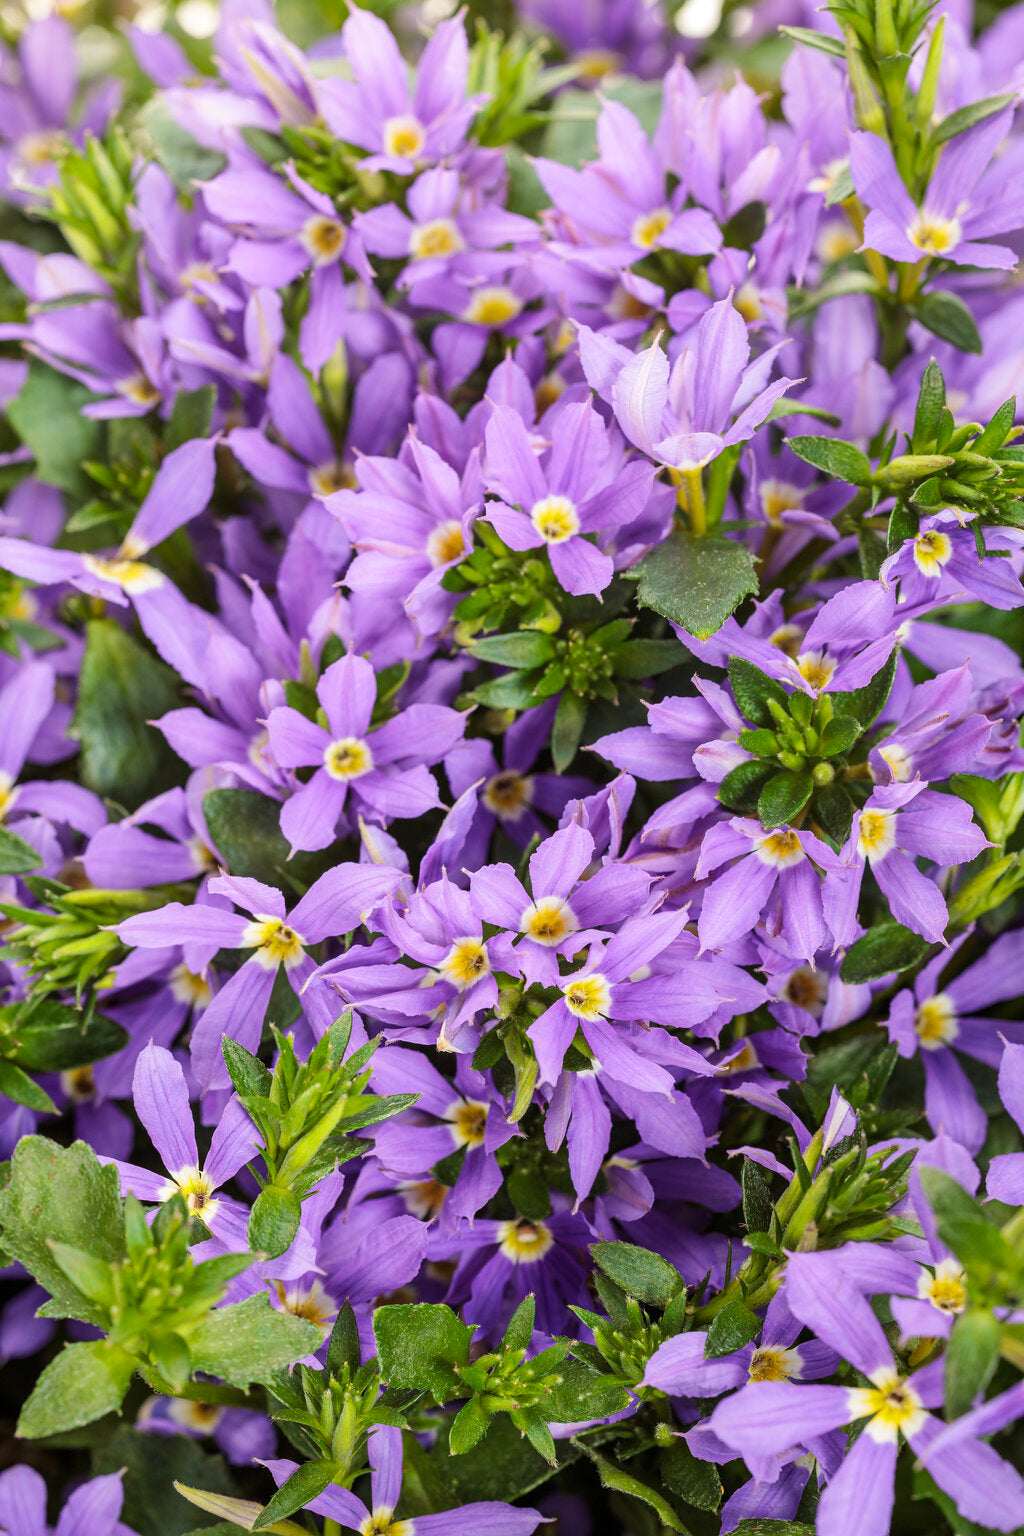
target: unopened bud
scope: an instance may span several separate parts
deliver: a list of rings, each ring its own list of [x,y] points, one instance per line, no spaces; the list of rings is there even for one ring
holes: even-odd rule
[[[835,778],[835,770],[829,762],[818,762],[812,771],[812,777],[816,786],[825,787],[833,783]]]

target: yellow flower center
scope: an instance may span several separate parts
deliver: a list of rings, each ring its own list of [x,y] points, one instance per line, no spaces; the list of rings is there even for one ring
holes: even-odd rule
[[[556,897],[547,897],[530,905],[524,912],[520,920],[520,930],[537,943],[546,946],[555,946],[578,928],[578,923],[568,902]]]
[[[284,1310],[315,1325],[325,1338],[330,1331],[332,1321],[338,1310],[337,1304],[324,1288],[319,1280],[314,1279],[310,1285],[286,1288],[282,1281],[273,1281],[274,1288],[279,1301]]]
[[[736,1074],[752,1070],[758,1067],[760,1063],[755,1046],[750,1040],[746,1040],[740,1051],[719,1068],[721,1074]]]
[[[894,1369],[877,1373],[873,1378],[874,1384],[871,1388],[852,1388],[848,1393],[849,1411],[852,1419],[869,1418],[865,1432],[878,1442],[894,1442],[901,1430],[908,1438],[921,1428],[926,1416],[919,1395]]]
[[[168,1412],[172,1420],[184,1427],[205,1433],[210,1433],[215,1429],[224,1413],[222,1406],[183,1399],[172,1399]]]
[[[459,558],[466,553],[465,540],[461,523],[457,520],[452,519],[441,524],[432,531],[427,540],[426,551],[432,566],[439,567]]]
[[[16,150],[17,158],[29,165],[44,165],[56,159],[67,143],[66,135],[60,129],[43,129],[25,134],[17,141]]]
[[[828,975],[813,971],[806,967],[799,967],[789,978],[784,991],[785,998],[794,1005],[810,1011],[820,1008],[827,998],[828,986]]]
[[[891,743],[878,747],[879,755],[887,765],[889,769],[894,782],[908,782],[911,776],[912,760],[909,753],[898,743]]]
[[[859,242],[854,230],[845,220],[835,219],[827,222],[822,228],[817,239],[816,246],[817,253],[823,262],[830,263],[844,259],[852,255],[857,249]]]
[[[802,1363],[798,1350],[776,1346],[763,1346],[754,1350],[749,1365],[749,1379],[753,1382],[773,1382],[786,1380],[801,1375]]]
[[[934,1275],[922,1274],[918,1283],[918,1294],[921,1299],[926,1300],[944,1315],[955,1315],[964,1311],[968,1299],[964,1273],[955,1259],[944,1259],[936,1267]]]
[[[137,404],[148,406],[156,405],[161,399],[160,391],[156,389],[146,377],[140,372],[120,381],[117,385],[118,392],[125,398]]]
[[[485,1103],[469,1100],[459,1100],[448,1112],[446,1117],[450,1123],[452,1136],[457,1147],[466,1146],[474,1147],[483,1144],[488,1107]]]
[[[0,770],[0,822],[4,821],[16,801],[19,791],[12,776]]]
[[[530,514],[532,524],[539,535],[549,544],[561,544],[577,534],[580,528],[579,518],[573,502],[565,496],[554,494],[543,498],[534,504]]]
[[[86,1103],[94,1097],[96,1088],[93,1066],[87,1065],[62,1072],[60,1077],[61,1087],[73,1103]]]
[[[578,977],[570,981],[563,989],[563,996],[570,1013],[589,1022],[605,1016],[610,1006],[610,984],[604,975],[597,973],[591,975]]]
[[[154,567],[137,560],[120,557],[107,558],[86,554],[82,558],[84,567],[97,577],[115,584],[132,595],[156,589],[163,584],[164,578]]]
[[[448,1192],[447,1186],[434,1179],[398,1185],[405,1204],[410,1213],[424,1219],[436,1217],[440,1212]]]
[[[387,1507],[378,1507],[359,1526],[360,1536],[414,1536],[414,1521],[394,1520],[393,1510]]]
[[[797,833],[791,828],[782,828],[759,840],[755,845],[756,856],[763,862],[779,869],[791,867],[799,863],[805,856]]]
[[[741,285],[735,296],[733,302],[735,308],[748,323],[752,323],[763,318],[764,311],[760,293],[753,283],[748,282]]]
[[[464,319],[469,323],[490,327],[500,327],[515,318],[522,310],[522,302],[507,286],[484,286],[475,292],[464,314]]]
[[[172,994],[176,1001],[183,1003],[194,1008],[204,1008],[209,1004],[212,995],[209,983],[201,975],[192,972],[182,963],[175,967],[170,974],[169,983]]]
[[[953,547],[949,535],[939,530],[930,530],[919,534],[914,540],[913,558],[920,572],[931,580],[940,577],[943,568],[952,559]]]
[[[522,1220],[502,1223],[498,1233],[501,1252],[516,1264],[531,1264],[540,1260],[550,1249],[554,1240],[549,1228],[542,1223]]]
[[[920,250],[929,256],[942,256],[954,248],[962,238],[961,226],[955,218],[947,219],[921,211],[907,232],[912,243]]]
[[[630,237],[632,243],[646,249],[651,249],[656,246],[672,219],[671,209],[662,206],[638,217],[633,224]]]
[[[356,484],[354,472],[350,465],[335,461],[312,469],[309,473],[310,488],[316,497],[326,497],[342,489],[352,489]]]
[[[337,780],[348,781],[360,778],[372,770],[374,766],[372,751],[368,743],[363,738],[347,737],[331,741],[324,751],[324,765],[329,776]]]
[[[834,676],[836,663],[821,652],[802,652],[797,659],[797,667],[801,675],[812,688],[819,691],[827,686]]]
[[[955,1003],[948,993],[939,993],[921,1003],[916,1012],[915,1029],[922,1049],[936,1050],[956,1039],[959,1033]]]
[[[336,259],[341,251],[345,238],[345,229],[339,220],[325,215],[316,214],[307,219],[302,226],[299,237],[301,243],[316,265],[328,264]]]
[[[190,1215],[197,1217],[208,1227],[221,1203],[213,1196],[213,1187],[208,1175],[198,1167],[193,1166],[184,1168],[171,1175],[171,1180],[165,1185],[162,1199],[167,1200],[179,1192],[184,1196]]]
[[[455,941],[440,967],[441,974],[460,991],[465,991],[490,971],[490,963],[485,943],[480,939],[473,937],[463,937]]]
[[[410,254],[416,259],[446,256],[464,249],[464,241],[455,222],[447,218],[439,218],[415,227],[410,238]]]
[[[421,152],[425,143],[426,133],[424,127],[414,116],[405,115],[388,119],[384,124],[383,145],[385,154],[392,158],[415,159]]]
[[[583,80],[594,83],[619,69],[621,62],[620,56],[610,49],[594,48],[581,51],[574,56],[574,61],[579,71],[579,77]]]
[[[304,939],[295,930],[278,918],[259,914],[243,931],[241,946],[254,948],[256,961],[266,969],[276,969],[281,963],[289,970],[302,962],[304,956]]]
[[[782,624],[769,637],[769,643],[793,659],[800,653],[800,646],[803,636],[798,626],[791,624]]]
[[[806,491],[781,480],[771,478],[762,482],[760,488],[760,501],[765,520],[773,527],[780,526],[783,512],[802,508]]]
[[[506,771],[491,778],[485,787],[482,798],[488,809],[503,820],[517,821],[532,801],[533,779],[513,771]]]
[[[861,855],[871,863],[879,862],[895,847],[895,815],[892,811],[882,810],[864,810],[861,815],[858,839],[858,848]]]

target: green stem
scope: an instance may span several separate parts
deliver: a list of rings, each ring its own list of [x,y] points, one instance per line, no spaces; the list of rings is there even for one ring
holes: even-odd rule
[[[707,534],[707,518],[701,469],[680,469],[679,474],[680,480],[679,497],[688,516],[692,532],[699,535]]]

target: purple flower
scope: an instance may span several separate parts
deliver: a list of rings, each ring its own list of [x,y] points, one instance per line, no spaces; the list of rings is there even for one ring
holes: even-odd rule
[[[695,876],[702,880],[729,860],[739,859],[712,881],[704,893],[697,927],[702,950],[719,949],[742,937],[756,924],[767,906],[764,922],[772,939],[797,959],[811,960],[824,941],[829,914],[823,908],[823,894],[843,868],[840,859],[812,832],[786,827],[767,833],[758,821],[747,818],[732,818],[711,828],[705,835]],[[827,875],[823,888],[815,866]]]
[[[436,781],[427,767],[452,749],[464,732],[467,717],[442,705],[412,704],[372,730],[371,721],[378,695],[373,667],[363,658],[350,654],[328,667],[317,683],[317,694],[327,725],[320,725],[286,705],[272,710],[267,722],[270,752],[281,768],[315,767],[314,775],[291,795],[282,810],[281,826],[293,849],[324,849],[334,840],[336,826],[344,811],[350,790],[362,813],[374,821],[419,816],[440,805]]]
[[[987,243],[986,236],[1016,229],[1024,216],[1024,205],[1018,189],[1007,188],[995,168],[990,176],[985,171],[1010,128],[1012,111],[1007,109],[968,129],[945,145],[919,207],[900,178],[889,144],[871,132],[851,135],[850,172],[858,195],[867,208],[862,249],[873,249],[897,261],[917,262],[934,257],[965,266],[1008,269],[1016,266],[1017,254],[1008,247]]]
[[[942,1362],[935,1362],[906,1377],[894,1362],[891,1347],[870,1306],[843,1271],[847,1250],[832,1253],[791,1255],[787,1266],[786,1299],[793,1314],[868,1379],[868,1386],[797,1385],[787,1381],[750,1385],[718,1405],[709,1422],[715,1435],[747,1458],[778,1454],[853,1421],[867,1420],[820,1500],[816,1525],[824,1536],[887,1536],[893,1507],[893,1479],[901,1434],[919,1456],[943,1430],[929,1411],[942,1403]],[[1024,1479],[987,1444],[976,1438],[958,1440],[953,1454],[928,1462],[932,1476],[966,1518],[1008,1533],[1018,1528],[1024,1506]]]
[[[979,551],[972,528],[963,526],[963,517],[949,510],[921,520],[921,530],[883,563],[879,578],[888,585],[899,579],[902,603],[945,604],[967,596],[1004,610],[1024,605],[1024,592],[1018,571],[1022,538],[1017,529],[986,529],[983,533],[985,559]],[[999,551],[1009,551],[1011,559],[999,557]]]
[[[226,1035],[255,1052],[262,1033],[264,1014],[280,967],[298,994],[317,966],[305,949],[329,935],[347,934],[402,879],[399,871],[369,866],[339,864],[322,875],[288,914],[280,891],[252,879],[223,876],[209,882],[210,893],[232,899],[247,916],[219,908],[170,902],[158,911],[139,914],[120,924],[117,931],[125,943],[145,949],[190,942],[252,952],[221,988],[193,1028],[191,1044],[193,1071],[202,1091],[228,1084],[219,1042]],[[312,1021],[320,1033],[332,1020],[318,1013]]]
[[[945,900],[936,883],[921,872],[914,860],[919,856],[943,868],[969,862],[991,845],[972,818],[970,805],[953,795],[940,795],[926,788],[923,780],[875,788],[864,807],[854,815],[850,837],[841,854],[842,862],[825,888],[825,915],[838,945],[848,944],[856,937],[858,904],[863,876],[868,864],[896,919],[931,942],[943,942],[948,913]]]
[[[749,364],[750,346],[745,322],[729,300],[721,300],[703,314],[691,342],[672,365],[658,341],[634,356],[622,346],[580,326],[580,359],[588,381],[600,397],[612,406],[616,419],[629,440],[656,461],[684,472],[699,470],[731,445],[748,440],[767,417],[773,403],[797,381],[786,378],[767,384],[777,347]]]
[[[429,1515],[417,1515],[414,1521],[397,1521],[393,1517],[401,1495],[403,1464],[401,1431],[380,1425],[370,1435],[366,1447],[371,1469],[371,1501],[369,1509],[349,1490],[332,1484],[304,1507],[338,1523],[345,1529],[357,1532],[376,1531],[382,1536],[426,1536],[478,1536],[483,1531],[489,1536],[529,1536],[544,1519],[535,1509],[519,1509],[494,1501],[477,1502]],[[299,1468],[295,1462],[281,1459],[264,1462],[279,1487]]]
[[[53,1528],[53,1536],[135,1536],[134,1532],[119,1520],[123,1501],[122,1471],[82,1482],[67,1499]],[[51,1529],[47,1521],[47,1486],[39,1472],[30,1466],[14,1465],[0,1473],[0,1508],[7,1536],[50,1536]]]
[[[352,5],[340,38],[354,79],[332,79],[321,84],[320,97],[325,122],[335,137],[370,152],[360,164],[367,170],[386,170],[402,176],[458,152],[482,98],[467,98],[468,44],[461,14],[438,25],[420,59],[415,90],[410,92],[407,67],[392,32],[380,17]]]
[[[559,583],[572,595],[600,594],[611,581],[616,563],[607,549],[616,531],[641,515],[652,493],[653,469],[643,460],[624,462],[614,440],[590,403],[567,405],[551,424],[551,445],[538,456],[521,417],[507,406],[495,409],[486,431],[486,486],[502,500],[488,502],[484,515],[507,545],[516,550],[545,548]]]

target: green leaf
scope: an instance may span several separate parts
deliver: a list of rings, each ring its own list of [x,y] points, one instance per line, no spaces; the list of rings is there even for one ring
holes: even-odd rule
[[[918,963],[931,947],[928,941],[896,921],[889,918],[867,932],[850,947],[841,964],[840,975],[844,982],[858,984],[878,979],[891,973],[898,973]]]
[[[39,855],[32,846],[14,833],[5,828],[0,828],[0,875],[20,875],[38,867],[41,861]]]
[[[846,753],[858,739],[863,732],[860,723],[853,715],[834,715],[825,727],[821,739],[821,755],[827,758]]]
[[[105,1340],[67,1345],[44,1369],[19,1416],[17,1434],[23,1438],[32,1439],[62,1433],[94,1421],[119,1408],[126,1392],[133,1372],[132,1360],[122,1350],[110,1347]]]
[[[122,1205],[116,1168],[101,1167],[92,1149],[80,1141],[65,1149],[40,1136],[23,1137],[13,1152],[7,1186],[0,1194],[0,1225],[5,1253],[19,1261],[52,1296],[45,1309],[50,1317],[74,1317],[103,1326],[106,1316],[83,1296],[55,1262],[48,1242],[58,1241],[115,1264],[124,1258]]]
[[[971,1275],[975,1268],[999,1271],[1014,1269],[1013,1252],[1005,1237],[989,1219],[984,1208],[971,1197],[955,1179],[937,1168],[926,1167],[919,1170],[923,1189],[935,1214],[939,1235]]]
[[[858,690],[830,695],[835,714],[854,717],[864,729],[871,725],[887,701],[893,685],[899,653],[894,649],[883,667],[878,671],[868,684]]]
[[[932,358],[923,374],[916,407],[912,442],[916,450],[922,450],[936,441],[942,410],[945,405],[946,397],[944,378],[936,360]]]
[[[659,1468],[666,1488],[686,1503],[702,1510],[713,1511],[718,1510],[723,1491],[721,1477],[715,1465],[695,1457],[684,1440],[679,1438],[659,1456]]]
[[[318,1328],[296,1316],[272,1308],[267,1293],[261,1293],[243,1301],[216,1308],[205,1316],[188,1338],[194,1369],[218,1376],[232,1385],[247,1387],[253,1382],[267,1382],[275,1370],[292,1363],[320,1347],[323,1339]]]
[[[503,1339],[504,1348],[512,1350],[528,1348],[533,1336],[535,1322],[536,1304],[534,1295],[531,1291],[523,1300],[515,1310],[507,1325]]]
[[[25,1072],[22,1068],[7,1060],[0,1060],[0,1094],[14,1102],[40,1113],[58,1113],[51,1096]]]
[[[729,1303],[714,1317],[708,1331],[704,1351],[706,1358],[715,1358],[733,1353],[759,1337],[762,1329],[762,1321],[741,1301],[737,1299]]]
[[[1013,94],[1002,94],[988,97],[971,103],[952,112],[938,123],[931,135],[933,144],[940,145],[999,112],[1014,102],[1017,97]]]
[[[23,442],[31,449],[35,462],[34,474],[41,480],[71,493],[83,500],[89,496],[89,482],[83,472],[83,462],[102,455],[103,429],[101,424],[81,415],[81,407],[94,398],[86,388],[43,364],[33,362],[21,393],[5,408],[8,420]]]
[[[629,1295],[646,1304],[662,1308],[684,1287],[684,1281],[676,1269],[658,1254],[638,1246],[623,1242],[599,1242],[591,1246],[590,1251],[597,1265]]]
[[[815,1536],[815,1526],[806,1523],[767,1519],[744,1519],[734,1529],[733,1536]]]
[[[549,635],[534,631],[521,631],[516,633],[494,635],[476,641],[469,647],[471,655],[480,660],[517,669],[540,667],[553,659],[556,653],[555,643]]]
[[[544,1414],[550,1423],[575,1423],[604,1418],[620,1411],[627,1406],[630,1398],[624,1387],[613,1378],[599,1372],[581,1359],[565,1360],[558,1372],[558,1383],[544,1399]]]
[[[757,813],[766,831],[790,824],[809,801],[814,790],[814,781],[810,771],[794,772],[776,773],[763,788],[758,798]]]
[[[719,629],[745,597],[757,591],[756,558],[746,545],[715,535],[699,536],[678,528],[634,567],[632,574],[639,578],[636,601],[678,624],[698,639],[706,640]]]
[[[490,1423],[490,1416],[482,1404],[478,1396],[473,1396],[460,1410],[452,1421],[449,1430],[449,1449],[452,1455],[463,1454],[473,1448],[482,1438],[486,1432]]]
[[[505,1413],[493,1416],[487,1436],[469,1451],[453,1457],[441,1436],[429,1456],[429,1467],[436,1479],[443,1479],[451,1486],[450,1504],[459,1504],[480,1499],[510,1501],[529,1493],[550,1478],[553,1470],[522,1434],[512,1424]],[[563,1467],[580,1456],[578,1448],[565,1441],[558,1441],[557,1446],[559,1465]],[[441,1507],[436,1499],[430,1507]],[[479,1536],[487,1536],[482,1529]],[[403,1496],[406,1490],[403,1478]]]
[[[169,452],[191,439],[209,437],[211,428],[213,411],[216,399],[216,387],[209,383],[191,391],[179,391],[176,395],[164,434],[164,451]]]
[[[732,657],[728,664],[728,677],[738,707],[743,715],[758,726],[770,729],[776,724],[766,701],[771,699],[788,714],[789,708],[789,697],[778,681],[770,677],[752,663],[742,658]]]
[[[842,42],[833,36],[807,28],[796,26],[780,26],[779,31],[785,36],[800,44],[808,46],[840,59],[844,59],[845,54]]]
[[[991,1311],[972,1310],[963,1312],[955,1321],[946,1351],[944,1375],[945,1395],[945,1410],[947,1418],[956,1418],[969,1410],[977,1397],[988,1385],[999,1362],[1002,1325]]]
[[[755,755],[770,758],[776,757],[780,749],[780,744],[777,736],[771,731],[764,728],[740,731],[738,738],[738,744],[745,750]]]
[[[428,1392],[438,1404],[465,1394],[456,1368],[468,1364],[470,1343],[475,1329],[460,1320],[451,1308],[440,1304],[422,1303],[384,1306],[374,1311],[373,1324],[382,1379],[391,1387],[412,1388]]]
[[[347,1300],[339,1311],[331,1332],[328,1348],[327,1361],[328,1371],[333,1375],[338,1376],[346,1365],[353,1376],[360,1367],[361,1355],[357,1320],[351,1305]]]
[[[165,103],[158,97],[153,97],[139,115],[139,122],[153,141],[156,157],[181,191],[192,196],[195,182],[208,180],[219,173],[227,163],[226,156],[202,145],[175,121]]]
[[[540,152],[544,156],[575,167],[596,157],[596,123],[599,103],[591,90],[569,89],[560,92],[554,97]],[[639,118],[647,133],[653,132],[657,124],[661,106],[660,82],[624,79],[610,82],[603,94],[628,106]]]
[[[774,402],[769,413],[768,421],[774,421],[794,416],[805,416],[822,421],[831,426],[839,426],[842,420],[838,415],[822,407],[795,399],[781,399]]]
[[[176,782],[177,760],[150,721],[170,711],[180,703],[176,675],[135,641],[112,619],[93,619],[87,625],[85,650],[80,673],[78,701],[69,734],[81,743],[81,780],[99,795],[110,795],[132,809],[150,796]]]
[[[855,805],[846,789],[838,783],[817,789],[814,799],[814,816],[828,835],[837,845],[842,846],[850,836]]]
[[[587,708],[586,701],[579,695],[567,690],[561,694],[552,727],[550,749],[556,773],[563,773],[572,762],[580,743],[586,721]]]
[[[964,301],[953,293],[945,290],[932,290],[907,305],[912,317],[928,330],[963,351],[974,354],[980,354],[982,350],[981,338],[974,319]]]
[[[27,1070],[60,1072],[91,1064],[117,1052],[127,1043],[128,1035],[122,1027],[109,1018],[46,999],[29,1008],[23,1003],[0,1008],[0,1054]]]
[[[303,1508],[333,1483],[336,1474],[342,1469],[339,1463],[327,1460],[317,1460],[300,1465],[277,1490],[253,1524],[252,1530],[265,1529]]]
[[[719,800],[727,807],[738,812],[751,813],[756,810],[761,790],[775,772],[775,764],[758,759],[739,764],[727,774],[718,787]]]
[[[636,638],[630,640],[608,652],[612,660],[615,678],[620,679],[641,681],[659,674],[684,661],[687,654],[676,639],[666,640]]]
[[[765,1232],[769,1230],[774,1209],[768,1184],[760,1167],[751,1158],[744,1158],[741,1177],[743,1220],[749,1232]]]
[[[208,791],[203,800],[204,814],[211,839],[233,875],[249,877],[280,887],[285,876],[293,876],[296,881],[310,884],[322,868],[316,855],[298,854],[289,860],[289,846],[279,827],[280,806],[278,802],[252,791],[226,788]]]
[[[835,478],[857,486],[865,486],[870,482],[872,471],[870,460],[857,446],[844,440],[828,437],[798,436],[787,439],[787,446],[802,460],[822,470]]]
[[[663,1525],[686,1536],[687,1529],[665,1498],[653,1488],[627,1473],[601,1455],[588,1444],[584,1443],[583,1448],[585,1453],[596,1466],[602,1486],[640,1500],[654,1509]]]
[[[103,1436],[91,1445],[92,1475],[123,1472],[124,1502],[120,1518],[126,1526],[144,1536],[182,1536],[193,1531],[196,1518],[193,1508],[170,1492],[175,1481],[200,1485],[214,1493],[229,1494],[234,1486],[222,1457],[209,1452],[186,1434],[156,1435],[121,1424],[104,1427]],[[237,1536],[237,1527],[220,1527],[226,1536]],[[167,1490],[167,1497],[154,1498],[154,1489]]]
[[[264,1258],[278,1258],[285,1252],[295,1238],[301,1219],[301,1202],[291,1190],[272,1184],[261,1190],[252,1208],[248,1222],[247,1239],[250,1250]]]
[[[537,673],[523,670],[510,672],[482,684],[472,691],[471,699],[489,708],[522,710],[538,704],[538,696],[535,691],[540,680]]]
[[[241,1097],[259,1098],[268,1096],[273,1082],[272,1072],[254,1055],[229,1037],[222,1039],[222,1056],[234,1087]]]

